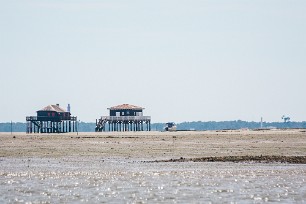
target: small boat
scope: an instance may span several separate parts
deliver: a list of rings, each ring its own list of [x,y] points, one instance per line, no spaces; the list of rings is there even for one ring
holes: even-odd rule
[[[168,122],[167,124],[166,122],[166,127],[163,129],[166,131],[176,131],[177,128],[174,122]]]

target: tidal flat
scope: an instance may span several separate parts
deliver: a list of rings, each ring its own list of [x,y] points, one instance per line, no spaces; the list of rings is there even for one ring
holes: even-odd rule
[[[302,128],[292,130],[239,130],[188,132],[142,132],[90,133],[46,134],[0,133],[0,203],[55,203],[59,202],[70,203],[86,202],[95,203],[154,203],[158,202],[171,203],[188,203],[253,202],[257,203],[278,201],[288,203],[301,203],[306,202],[306,164],[282,161],[265,160],[259,161],[250,160],[236,161],[194,161],[198,158],[242,158],[246,157],[281,158],[306,157],[306,133]]]

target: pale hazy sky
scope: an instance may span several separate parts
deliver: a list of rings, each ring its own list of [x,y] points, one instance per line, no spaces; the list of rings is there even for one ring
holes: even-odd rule
[[[157,0],[151,1],[139,0],[135,1],[95,0],[0,0],[0,81],[1,101],[0,122],[13,121],[25,122],[25,115],[35,115],[37,110],[47,105],[58,103],[66,108],[67,102],[71,104],[72,114],[78,116],[81,121],[94,122],[99,116],[108,114],[107,107],[127,103],[145,107],[144,114],[152,116],[152,122],[212,121],[235,120],[259,121],[261,116],[266,121],[281,121],[281,116],[285,114],[295,121],[306,121],[306,0]]]

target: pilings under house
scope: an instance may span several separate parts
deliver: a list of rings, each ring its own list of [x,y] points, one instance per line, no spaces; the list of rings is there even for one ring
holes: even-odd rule
[[[40,110],[37,111],[37,116],[28,116],[26,117],[27,125],[27,133],[58,133],[77,132],[77,117],[73,116],[71,116],[70,110],[70,106],[68,103],[67,111],[60,107],[59,104],[55,104],[57,105],[49,105]]]
[[[143,110],[144,108],[138,106],[126,104],[122,104],[122,105],[115,106],[107,109],[111,112],[109,116],[103,116],[99,119],[96,119],[96,126],[95,131],[97,132],[108,131],[110,132],[115,131],[151,131],[151,117],[149,116],[143,116]]]

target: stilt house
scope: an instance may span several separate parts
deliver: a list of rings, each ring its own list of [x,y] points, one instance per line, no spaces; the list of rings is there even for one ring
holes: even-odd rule
[[[68,106],[67,111],[60,107],[59,104],[55,104],[57,105],[49,105],[37,111],[37,116],[28,116],[26,117],[27,125],[27,133],[60,133],[73,132],[77,131],[77,127],[76,123],[77,121],[77,117],[71,116],[70,110],[70,106],[68,103]]]
[[[151,117],[149,116],[143,116],[143,112],[144,108],[138,106],[127,104],[121,104],[123,105],[114,106],[110,108],[108,108],[109,112],[109,116],[103,116],[99,119],[96,120],[96,125],[95,132],[108,131],[150,131],[151,129]]]

